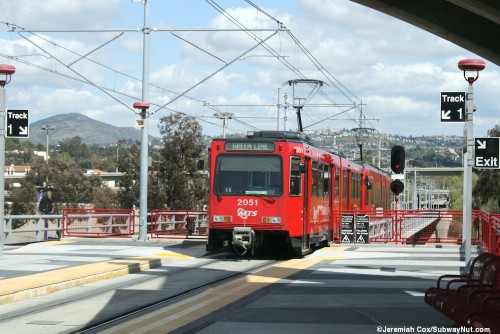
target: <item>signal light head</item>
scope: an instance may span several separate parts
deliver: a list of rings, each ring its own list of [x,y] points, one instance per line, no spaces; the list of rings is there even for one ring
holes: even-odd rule
[[[397,195],[404,191],[404,184],[401,180],[397,179],[391,182],[393,183],[390,184],[390,188],[393,193]]]
[[[398,145],[391,148],[391,169],[394,173],[398,174],[402,174],[404,170],[405,166],[405,151],[404,147]]]

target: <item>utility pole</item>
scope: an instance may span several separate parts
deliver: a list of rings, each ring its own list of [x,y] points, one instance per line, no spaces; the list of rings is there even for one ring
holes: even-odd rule
[[[144,26],[142,30],[143,34],[143,63],[142,98],[142,102],[133,105],[141,110],[141,116],[143,123],[141,130],[141,143],[140,166],[140,187],[139,220],[139,241],[147,241],[147,216],[148,208],[147,204],[148,190],[148,152],[149,146],[147,114],[149,94],[149,35],[152,31],[149,25],[149,0],[141,0],[144,4]]]
[[[5,122],[6,102],[5,85],[9,83],[11,79],[11,75],[15,73],[15,67],[12,65],[4,64],[0,64],[0,166],[1,170],[0,177],[0,257],[3,257],[4,233],[4,206],[5,200],[4,196],[5,192]]]
[[[479,78],[479,72],[485,68],[485,61],[474,59],[465,59],[458,62],[458,67],[463,73],[465,80],[469,83],[466,100],[467,100],[465,124],[464,129],[466,148],[464,163],[463,212],[462,250],[465,256],[465,272],[467,272],[470,265],[471,254],[472,224],[472,176],[473,158],[472,153],[474,149],[473,124],[473,83]],[[475,76],[467,76],[467,72],[475,72]]]

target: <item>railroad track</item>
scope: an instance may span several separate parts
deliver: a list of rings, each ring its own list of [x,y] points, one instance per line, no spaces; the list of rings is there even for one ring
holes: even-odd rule
[[[281,261],[274,259],[243,259],[228,253],[221,253],[207,257],[190,259],[191,262],[173,262],[155,269],[72,288],[23,301],[0,306],[0,326],[3,332],[12,334],[19,333],[102,333],[106,329],[112,328],[131,319],[143,316],[162,308],[169,307],[219,285],[269,267]]]

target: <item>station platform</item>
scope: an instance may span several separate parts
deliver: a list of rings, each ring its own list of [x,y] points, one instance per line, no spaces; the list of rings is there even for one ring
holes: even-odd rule
[[[135,241],[131,239],[117,238],[98,238],[94,239],[84,238],[68,238],[58,241],[53,241],[34,243],[22,246],[4,246],[4,254],[0,261],[0,305],[65,289],[84,284],[125,275],[158,267],[169,259],[178,259],[202,256],[205,252],[205,240],[195,239],[159,239],[144,241]]]
[[[416,246],[375,244],[353,245],[334,245],[319,250],[303,259],[292,259],[253,275],[230,282],[194,297],[191,310],[185,303],[181,310],[190,313],[189,322],[175,324],[166,317],[158,322],[154,332],[171,333],[279,333],[375,333],[398,332],[442,332],[453,327],[453,322],[424,303],[424,291],[435,284],[436,278],[443,274],[459,274],[465,265],[457,245],[440,245]],[[8,305],[13,302],[84,284],[159,267],[166,263],[192,257],[202,257],[205,253],[205,240],[187,239],[152,240],[144,242],[121,239],[62,239],[64,240],[31,244],[23,246],[4,246],[4,254],[0,261],[0,304]],[[150,326],[152,320],[144,320]],[[133,326],[139,326],[136,319]]]
[[[218,288],[193,298],[190,311],[193,317],[197,310],[206,315],[177,328],[171,325],[167,316],[155,324],[153,332],[214,334],[219,333],[236,333],[243,334],[262,333],[285,334],[316,333],[322,334],[339,333],[391,333],[398,332],[413,333],[460,332],[461,328],[455,327],[452,321],[426,304],[424,300],[425,289],[436,285],[436,278],[444,274],[459,274],[466,264],[461,259],[459,246],[415,246],[371,244],[367,245],[337,245],[321,249],[304,259],[293,259],[246,277],[223,285]],[[199,304],[210,305],[219,304],[209,312],[197,308]],[[132,325],[140,327],[147,324],[138,322]],[[115,331],[104,331],[103,334],[118,333]]]

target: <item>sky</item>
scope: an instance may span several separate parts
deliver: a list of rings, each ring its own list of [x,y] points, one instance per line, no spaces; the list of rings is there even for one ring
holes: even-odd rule
[[[179,1],[149,0],[148,48],[144,48],[145,5],[139,0],[91,0],[81,1],[59,0],[0,0],[0,63],[15,65],[16,71],[6,89],[6,109],[28,109],[30,123],[58,114],[79,113],[115,126],[133,127],[140,117],[132,106],[143,99],[151,104],[148,113],[148,134],[160,136],[161,119],[174,112],[180,112],[198,119],[206,135],[215,136],[259,130],[298,130],[296,110],[301,109],[303,130],[330,129],[374,128],[377,132],[398,135],[463,135],[463,123],[441,123],[440,92],[466,92],[467,83],[457,65],[461,59],[480,57],[467,50],[402,21],[347,0],[197,0]],[[500,89],[500,67],[484,59],[486,65],[474,87],[474,136],[483,138],[500,120],[496,98]],[[230,118],[225,121],[219,117],[223,114]],[[143,74],[145,58],[147,74]]]

